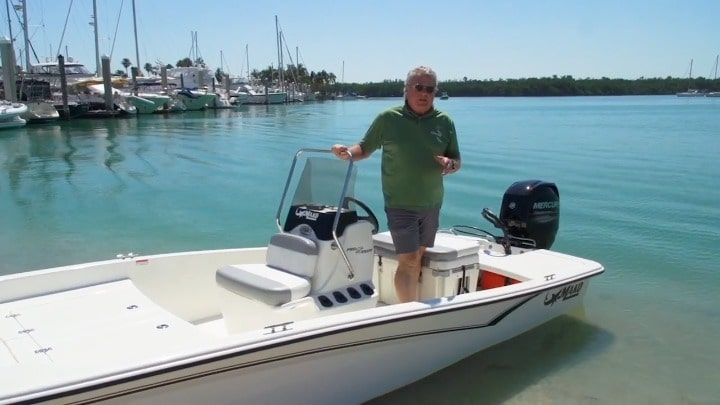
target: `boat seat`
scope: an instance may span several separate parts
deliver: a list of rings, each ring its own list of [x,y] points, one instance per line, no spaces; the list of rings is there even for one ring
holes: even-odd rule
[[[266,255],[266,263],[230,265],[222,267],[216,271],[216,281],[218,285],[232,292],[273,306],[277,306],[307,296],[311,289],[310,278],[314,275],[318,257],[318,247],[315,241],[301,236],[288,233],[279,233],[272,236]]]

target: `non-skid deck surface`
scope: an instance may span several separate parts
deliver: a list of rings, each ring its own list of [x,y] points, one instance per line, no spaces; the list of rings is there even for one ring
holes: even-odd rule
[[[486,250],[479,253],[479,262],[481,270],[490,270],[522,281],[542,278],[553,273],[557,278],[575,274],[582,274],[596,270],[602,267],[597,263],[592,261],[547,250],[539,250],[531,251],[520,254],[506,255],[493,251]]]
[[[132,357],[149,358],[182,347],[195,344],[208,338],[207,334],[155,304],[134,286],[129,279],[128,279],[0,304],[0,367],[31,362],[58,362],[67,361],[108,363],[113,360],[127,360]]]

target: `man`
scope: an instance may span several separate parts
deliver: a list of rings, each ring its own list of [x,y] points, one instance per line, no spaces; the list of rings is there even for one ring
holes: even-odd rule
[[[439,216],[444,194],[443,175],[457,172],[461,165],[459,148],[454,123],[449,116],[435,109],[433,104],[437,88],[437,75],[430,67],[419,66],[408,73],[404,86],[405,104],[382,112],[377,116],[361,141],[357,144],[349,147],[338,144],[332,146],[332,152],[341,159],[361,160],[367,158],[377,149],[382,149],[381,176],[387,222],[397,254],[398,266],[394,280],[397,297],[402,302],[415,301],[417,297],[422,258],[426,248],[433,246],[439,223]]]

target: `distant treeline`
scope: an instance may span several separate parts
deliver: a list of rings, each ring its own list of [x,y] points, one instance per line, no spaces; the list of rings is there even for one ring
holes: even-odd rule
[[[552,96],[608,96],[631,95],[668,95],[686,91],[690,88],[702,91],[720,91],[720,79],[695,78],[691,80],[684,78],[640,78],[635,80],[602,78],[598,79],[576,79],[571,76],[490,80],[479,80],[465,79],[458,81],[441,81],[438,86],[440,91],[445,91],[452,97],[522,97],[535,96],[539,97]],[[399,80],[376,83],[335,83],[329,86],[328,91],[338,93],[356,93],[370,97],[395,97],[402,96],[403,81]]]

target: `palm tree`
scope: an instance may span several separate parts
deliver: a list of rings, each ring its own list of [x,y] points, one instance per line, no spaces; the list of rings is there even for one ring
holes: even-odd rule
[[[155,71],[155,70],[154,66],[150,63],[146,63],[144,66],[144,69],[148,74],[149,75],[153,74]]]
[[[132,64],[132,63],[129,58],[123,58],[121,62],[122,65],[125,69],[125,74],[127,77],[127,70]]]
[[[256,80],[259,80],[261,76],[261,73],[257,69],[253,69],[251,73],[250,72],[250,77]]]
[[[298,63],[296,71],[297,69],[298,80],[300,83],[309,84],[309,79],[310,79],[308,70],[306,68],[303,64],[299,64]]]
[[[192,67],[193,65],[193,61],[188,57],[185,58],[180,60],[176,63],[176,67]]]

